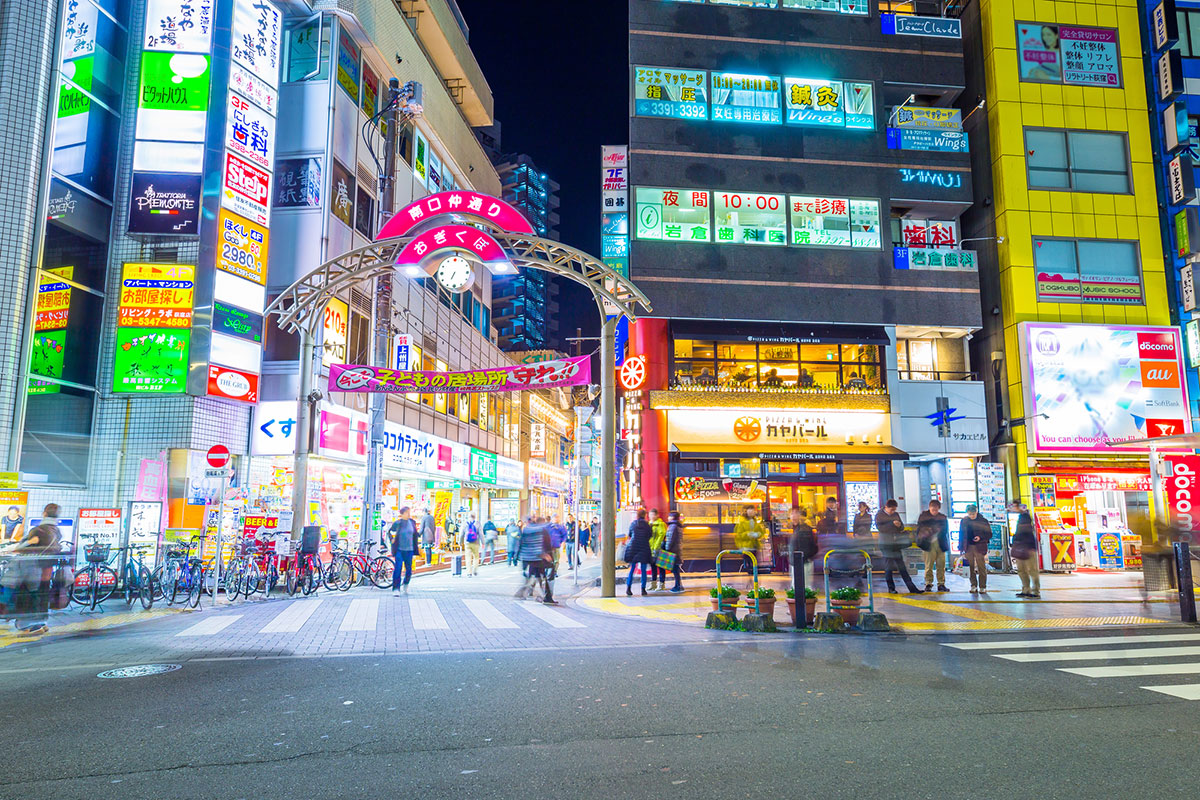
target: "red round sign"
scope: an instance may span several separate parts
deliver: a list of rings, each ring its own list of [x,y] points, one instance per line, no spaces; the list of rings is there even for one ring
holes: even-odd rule
[[[207,463],[214,468],[220,468],[225,467],[229,463],[231,456],[229,449],[223,445],[215,445],[207,451]]]

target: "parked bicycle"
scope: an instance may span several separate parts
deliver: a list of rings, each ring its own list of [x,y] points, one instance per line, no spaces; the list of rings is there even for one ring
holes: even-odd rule
[[[157,587],[170,606],[178,602],[195,609],[199,604],[202,582],[204,577],[202,564],[199,555],[192,555],[192,550],[201,546],[205,536],[195,536],[187,543],[173,543],[167,550],[164,556],[164,564],[152,573],[152,586]]]
[[[136,597],[144,609],[149,610],[152,606],[157,594],[161,594],[161,588],[156,591],[151,571],[144,561],[145,551],[153,549],[153,545],[135,545],[121,550],[128,550],[129,555],[124,566],[122,580],[125,600],[131,607]]]
[[[96,610],[101,604],[112,596],[118,585],[117,572],[107,564],[120,549],[96,542],[99,537],[95,534],[83,534],[81,538],[90,539],[93,543],[83,545],[87,566],[77,572],[70,590],[70,600],[78,604],[85,606],[90,610]]]
[[[288,594],[293,597],[297,591],[302,591],[304,595],[309,595],[316,591],[323,583],[323,569],[318,553],[297,553],[293,558],[291,567],[288,571],[285,587]]]
[[[379,588],[386,588],[390,587],[395,566],[394,560],[386,555],[371,557],[371,548],[350,553],[348,546],[342,549],[334,542],[334,555],[326,574],[327,584],[332,580],[338,588],[344,591],[355,585],[369,581]]]

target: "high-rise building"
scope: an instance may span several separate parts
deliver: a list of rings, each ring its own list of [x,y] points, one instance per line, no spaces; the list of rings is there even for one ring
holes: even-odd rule
[[[622,504],[679,509],[689,521],[684,560],[703,562],[734,542],[733,528],[747,503],[777,526],[797,504],[818,520],[829,508],[842,528],[863,501],[872,512],[895,496],[910,520],[932,498],[957,517],[975,497],[974,460],[988,453],[983,389],[968,355],[968,340],[981,326],[977,242],[964,241],[959,222],[972,201],[972,175],[963,130],[979,100],[966,96],[960,23],[934,1],[884,5],[841,0],[629,0],[629,70],[633,94],[629,127],[630,276],[653,302],[653,316],[631,325],[621,378],[624,394],[623,432],[631,444],[622,487]],[[778,549],[764,541],[759,562],[778,565]]]

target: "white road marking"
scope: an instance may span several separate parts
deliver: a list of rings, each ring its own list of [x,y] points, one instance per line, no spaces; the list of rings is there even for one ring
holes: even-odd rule
[[[1058,668],[1059,671],[1091,678],[1137,677],[1158,675],[1193,674],[1200,674],[1200,663],[1182,663],[1174,664],[1129,665],[1080,668]]]
[[[1200,634],[1188,633],[1179,634],[1161,634],[1138,636],[1115,636],[1063,638],[1010,641],[995,641],[960,643],[942,643],[942,646],[963,650],[1000,650],[1018,648],[1080,647],[1084,646],[1118,644],[1132,644],[1184,641],[1200,641]]]
[[[377,626],[378,619],[379,599],[353,599],[339,627],[339,631],[345,632],[356,631],[374,631]]]
[[[295,600],[259,631],[261,633],[291,633],[298,632],[322,603],[323,599],[311,599],[307,600]]]
[[[479,599],[463,599],[463,603],[467,608],[480,622],[486,629],[515,629],[520,627],[502,613],[489,600]]]
[[[1143,686],[1141,688],[1186,700],[1200,700],[1200,684],[1183,684],[1181,685],[1155,686]]]
[[[586,627],[584,624],[544,605],[533,603],[526,603],[522,607],[530,613],[546,622],[556,628],[581,628]]]
[[[177,637],[194,636],[209,636],[217,634],[238,620],[243,615],[229,615],[215,616],[204,619],[176,634]]]
[[[449,626],[437,605],[436,601],[432,599],[409,599],[409,612],[413,628],[419,630],[448,630]]]
[[[991,654],[996,658],[1025,663],[1051,661],[1076,661],[1144,658],[1159,658],[1200,655],[1200,646],[1181,647],[1135,648],[1131,649],[1037,653]]]

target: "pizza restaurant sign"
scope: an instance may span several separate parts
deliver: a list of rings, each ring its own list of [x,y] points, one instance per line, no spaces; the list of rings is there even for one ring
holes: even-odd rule
[[[830,446],[852,444],[889,445],[891,441],[889,418],[886,413],[877,411],[802,411],[792,412],[686,409],[668,411],[669,438],[672,442],[693,444],[778,446],[817,445]]]

